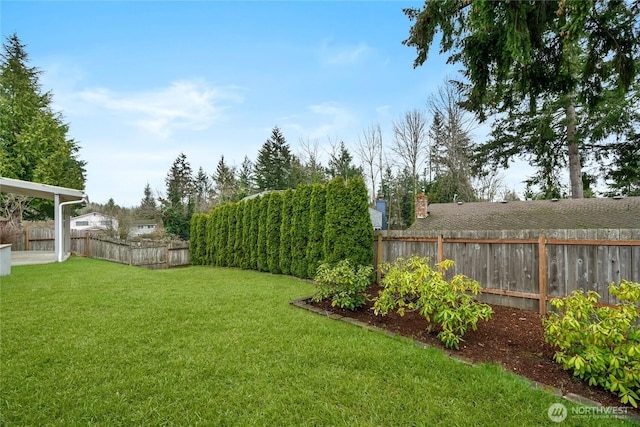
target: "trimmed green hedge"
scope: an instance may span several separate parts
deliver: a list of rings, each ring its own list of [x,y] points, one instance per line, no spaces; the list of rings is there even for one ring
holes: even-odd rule
[[[371,265],[373,258],[372,247],[373,231],[368,210],[367,191],[363,179],[355,178],[346,182],[338,178],[325,185],[315,184],[311,186],[304,185],[282,192],[274,192],[232,204],[230,203],[217,207],[208,214],[193,215],[191,222],[191,263],[198,265],[212,265],[224,267],[237,267],[280,274],[290,274],[303,278],[313,278],[319,265],[324,262],[334,265],[346,258],[354,265]]]

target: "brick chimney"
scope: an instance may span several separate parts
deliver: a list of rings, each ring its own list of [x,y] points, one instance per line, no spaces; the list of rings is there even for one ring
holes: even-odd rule
[[[417,219],[426,218],[428,215],[428,200],[426,196],[422,193],[417,193],[415,200],[415,218]]]

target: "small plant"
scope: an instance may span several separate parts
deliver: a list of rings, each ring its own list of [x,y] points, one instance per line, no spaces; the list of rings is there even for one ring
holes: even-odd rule
[[[609,290],[621,302],[615,306],[601,306],[597,303],[601,295],[591,290],[586,295],[579,289],[563,299],[552,299],[551,303],[560,313],[551,312],[543,322],[546,342],[558,349],[553,358],[563,365],[564,370],[572,370],[575,376],[588,381],[589,385],[603,387],[616,394],[622,402],[637,407],[640,393],[640,328],[637,321],[640,316],[636,305],[640,299],[640,284],[622,280],[619,286],[610,285]]]
[[[360,266],[355,269],[347,259],[338,262],[334,267],[327,263],[323,263],[318,267],[316,275],[314,279],[316,282],[316,291],[312,299],[317,302],[329,298],[332,302],[332,306],[336,306],[350,310],[354,310],[364,305],[367,301],[366,288],[370,285],[373,271],[372,266]]]
[[[401,258],[394,262],[381,265],[384,278],[381,283],[384,288],[375,300],[374,309],[376,314],[385,314],[395,309],[399,315],[403,316],[406,310],[416,310],[430,322],[440,325],[441,329],[438,336],[446,347],[458,349],[463,336],[469,328],[476,330],[478,320],[489,320],[493,312],[489,305],[477,302],[474,297],[481,291],[479,283],[463,275],[456,275],[448,283],[443,277],[443,272],[455,265],[452,260],[446,260],[436,265],[437,269],[432,269],[429,264],[430,258],[415,256],[405,260]]]

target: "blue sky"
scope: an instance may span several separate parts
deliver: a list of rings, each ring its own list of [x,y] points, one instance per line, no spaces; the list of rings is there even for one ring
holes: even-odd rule
[[[344,141],[352,151],[365,128],[379,123],[388,152],[392,142],[391,124],[408,110],[425,108],[427,97],[458,70],[433,52],[425,66],[413,69],[415,50],[400,43],[407,38],[410,22],[402,12],[405,7],[421,7],[422,1],[326,2],[118,1],[1,1],[0,26],[3,40],[15,31],[30,54],[30,65],[42,69],[42,89],[54,93],[54,109],[62,112],[70,127],[69,135],[81,145],[80,159],[87,161],[86,191],[92,201],[104,203],[110,198],[122,206],[139,205],[147,182],[157,194],[165,191],[164,179],[175,158],[183,151],[195,172],[200,167],[212,174],[222,154],[228,164],[239,166],[246,155],[253,161],[275,125],[279,126],[295,154],[300,148],[300,140],[319,143],[321,154],[329,150],[330,142]],[[504,183],[520,191],[524,173],[509,170]],[[487,134],[480,127],[473,136],[482,138]]]

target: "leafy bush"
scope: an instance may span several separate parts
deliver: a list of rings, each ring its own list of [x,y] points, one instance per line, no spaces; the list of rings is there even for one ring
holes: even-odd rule
[[[325,226],[326,204],[326,190],[324,186],[320,184],[314,184],[311,191],[309,213],[309,222],[308,243],[306,249],[307,273],[307,278],[313,278],[315,275],[319,266],[324,258],[324,254],[323,235]]]
[[[406,310],[417,310],[428,322],[440,325],[441,330],[438,336],[446,347],[458,349],[463,336],[469,328],[476,330],[478,320],[489,320],[493,312],[489,305],[477,302],[474,297],[480,290],[479,283],[463,275],[456,275],[448,283],[443,277],[443,272],[455,265],[452,260],[446,260],[436,265],[437,270],[432,269],[429,264],[431,259],[417,256],[405,260],[401,258],[392,263],[385,263],[380,266],[384,277],[381,283],[383,287],[374,303],[375,314],[385,314],[395,309],[399,315],[403,316]]]
[[[579,290],[562,299],[552,299],[550,304],[560,312],[551,312],[543,322],[546,342],[558,349],[554,356],[555,360],[563,365],[565,370],[572,370],[575,376],[588,381],[589,385],[597,385],[605,388],[618,395],[622,403],[629,403],[637,408],[640,390],[640,329],[637,322],[639,315],[636,305],[640,299],[640,284],[622,280],[619,286],[610,285],[609,290],[621,302],[614,307],[598,305],[600,295],[591,290],[585,294]]]
[[[370,284],[373,270],[372,266],[359,266],[355,269],[347,259],[338,262],[334,267],[327,263],[322,263],[318,268],[317,273],[314,279],[316,282],[316,291],[313,297],[313,301],[320,301],[329,298],[332,302],[332,306],[336,306],[350,310],[354,310],[364,305],[367,302],[366,289]]]

